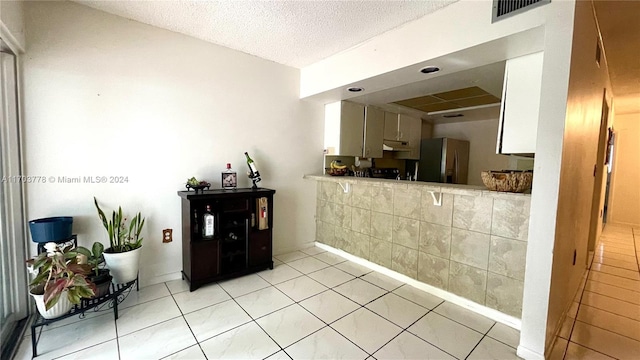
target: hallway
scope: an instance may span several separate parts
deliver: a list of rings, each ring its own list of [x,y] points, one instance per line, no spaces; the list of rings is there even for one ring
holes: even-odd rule
[[[552,359],[640,359],[640,274],[639,270],[640,248],[640,228],[607,224],[598,242],[591,265],[575,298],[550,357]]]

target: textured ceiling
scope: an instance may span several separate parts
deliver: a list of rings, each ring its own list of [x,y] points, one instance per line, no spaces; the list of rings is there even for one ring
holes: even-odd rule
[[[594,2],[596,12],[603,40],[605,54],[609,68],[613,91],[615,98],[615,113],[636,113],[640,111],[640,1],[600,1]]]
[[[342,1],[117,1],[80,1],[75,2],[113,14],[154,26],[174,31],[280,63],[300,68],[352,47],[378,35],[444,7],[459,0],[418,0],[382,1],[364,0]]]

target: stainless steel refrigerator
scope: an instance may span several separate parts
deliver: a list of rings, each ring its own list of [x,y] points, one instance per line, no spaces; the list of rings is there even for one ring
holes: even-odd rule
[[[421,142],[421,149],[420,160],[418,166],[418,181],[448,183],[463,184],[467,184],[468,174],[469,152],[469,142],[464,140],[460,140],[448,138],[436,138],[432,139],[423,139]]]

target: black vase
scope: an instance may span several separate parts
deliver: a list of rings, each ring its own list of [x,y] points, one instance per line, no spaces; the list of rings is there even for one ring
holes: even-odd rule
[[[110,292],[110,288],[112,277],[109,272],[109,269],[98,269],[98,275],[95,275],[95,272],[87,279],[96,285],[96,291],[95,296],[91,299],[99,298],[109,294]]]

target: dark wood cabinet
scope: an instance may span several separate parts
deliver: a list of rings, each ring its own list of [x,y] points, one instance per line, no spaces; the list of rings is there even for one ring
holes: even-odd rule
[[[198,193],[186,191],[177,192],[182,200],[182,222],[183,278],[189,280],[191,292],[204,284],[251,273],[269,268],[273,270],[272,251],[273,202],[275,190],[260,188],[258,189],[210,190]],[[214,216],[214,238],[204,238],[202,232],[203,220],[207,207]],[[268,228],[260,229],[260,217],[265,220]],[[259,204],[259,199],[263,199],[263,209]]]

